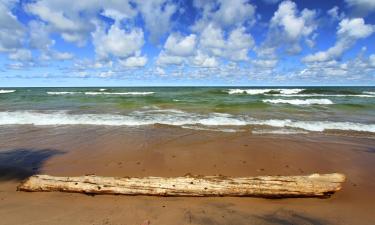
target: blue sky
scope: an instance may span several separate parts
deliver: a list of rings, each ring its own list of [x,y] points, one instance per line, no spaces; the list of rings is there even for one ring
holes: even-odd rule
[[[36,0],[30,1],[0,0],[0,86],[135,86],[174,85],[351,85],[375,85],[375,0],[350,0],[336,1],[332,0],[296,1],[260,0],[256,1],[238,0],[187,1],[149,0],[112,0],[108,1],[90,0]]]

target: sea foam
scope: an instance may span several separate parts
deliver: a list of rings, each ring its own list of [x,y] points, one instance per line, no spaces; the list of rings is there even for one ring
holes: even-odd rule
[[[261,100],[266,103],[279,104],[279,103],[283,104],[302,105],[308,105],[315,104],[324,105],[333,104],[333,102],[331,100],[327,99],[290,99],[264,99],[266,100]]]
[[[351,94],[264,94],[267,95],[277,97],[351,97],[370,98],[375,97],[375,95],[365,94],[359,94],[355,95]]]
[[[88,95],[151,95],[155,93],[156,92],[106,92],[103,91],[99,92],[86,92],[83,94]]]
[[[244,94],[255,95],[266,94],[272,92],[277,92],[281,94],[285,94],[287,95],[291,94],[295,94],[299,93],[305,89],[230,89],[226,91],[229,94]]]
[[[214,113],[204,114],[190,113],[173,109],[171,110],[158,110],[136,111],[126,115],[112,114],[70,114],[65,111],[47,111],[42,112],[32,111],[22,111],[0,112],[0,125],[29,125],[44,126],[67,125],[94,125],[117,126],[139,126],[161,124],[179,126],[195,125],[203,127],[220,126],[267,126],[281,128],[295,128],[304,130],[321,132],[327,130],[345,130],[369,132],[375,132],[375,124],[366,124],[351,122],[315,121],[301,121],[286,119],[274,119],[262,120],[242,115],[234,115],[222,113]]]
[[[17,90],[0,90],[0,94],[12,93],[16,91]]]
[[[224,92],[226,92],[231,95],[236,94],[260,95],[276,96],[283,97],[357,97],[370,98],[375,97],[375,92],[367,91],[362,92],[362,94],[333,94],[335,93],[329,94],[310,93],[308,94],[303,92],[307,89],[294,88],[292,89],[282,88],[284,89],[271,88],[273,89],[267,88],[265,89],[229,89]]]
[[[79,94],[82,92],[74,92],[62,91],[60,92],[47,92],[48,95],[70,95]]]

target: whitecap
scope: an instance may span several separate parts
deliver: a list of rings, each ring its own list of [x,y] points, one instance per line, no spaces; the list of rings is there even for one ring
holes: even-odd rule
[[[12,93],[16,91],[17,90],[0,90],[0,94]]]
[[[156,92],[106,92],[102,91],[104,92],[86,92],[83,94],[88,95],[151,95],[155,93]]]
[[[270,92],[278,92],[278,93],[287,95],[300,93],[301,92],[306,89],[231,89],[227,90],[228,95],[229,94],[244,94],[255,95],[266,94]]]
[[[47,92],[48,95],[70,95],[79,94],[82,92],[72,92],[66,91],[63,91],[59,92]]]
[[[327,99],[266,99],[261,101],[265,102],[263,103],[281,104],[285,104],[300,105],[309,105],[313,104],[326,105],[333,104],[333,102],[331,100]]]
[[[265,95],[277,97],[357,97],[370,98],[375,97],[375,95],[364,94],[360,94],[356,95],[351,94],[345,95],[347,94],[265,94]]]

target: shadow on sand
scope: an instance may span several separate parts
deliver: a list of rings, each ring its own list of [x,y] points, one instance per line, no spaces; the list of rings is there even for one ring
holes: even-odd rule
[[[225,225],[229,224],[244,225],[252,224],[253,225],[332,225],[332,223],[322,218],[317,217],[304,212],[300,212],[281,208],[275,209],[275,210],[265,214],[253,214],[235,210],[232,208],[233,204],[209,203],[209,208],[218,213],[213,216],[212,214],[206,214],[204,209],[197,212],[186,211],[185,216],[185,220],[187,224],[216,225]]]
[[[13,150],[0,151],[0,181],[15,180],[22,180],[32,175],[39,173],[41,168],[45,161],[55,155],[61,154],[65,153],[63,151],[51,149],[11,149]]]

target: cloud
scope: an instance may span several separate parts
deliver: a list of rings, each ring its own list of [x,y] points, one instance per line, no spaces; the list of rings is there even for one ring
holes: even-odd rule
[[[271,68],[271,69],[275,67],[277,65],[278,61],[279,60],[273,59],[255,59],[257,60],[252,60],[252,64],[256,67],[263,68]]]
[[[222,50],[225,46],[224,34],[223,30],[219,27],[211,23],[206,26],[203,30],[200,37],[200,47],[207,50],[214,55],[221,56],[222,54]]]
[[[172,33],[167,39],[164,45],[164,47],[167,53],[171,55],[180,56],[189,56],[193,55],[195,50],[196,44],[196,40],[197,38],[195,34],[191,34],[185,37],[175,33]]]
[[[143,56],[132,56],[134,57],[129,57],[124,60],[121,60],[119,61],[120,65],[124,66],[125,67],[144,67],[146,65],[147,61],[147,57]]]
[[[98,26],[96,31],[92,33],[93,43],[95,47],[95,51],[99,59],[107,59],[111,56],[125,58],[133,55],[141,49],[144,43],[144,35],[142,29],[138,28],[133,28],[128,31],[126,31],[120,28],[118,23],[112,24],[107,33],[102,26]]]
[[[364,54],[363,50],[357,57],[348,60],[344,62],[340,62],[336,60],[323,61],[319,61],[308,63],[306,67],[301,71],[295,74],[295,78],[299,78],[321,83],[327,81],[333,81],[337,84],[341,82],[365,80],[370,81],[375,81],[373,75],[375,71],[375,55],[371,54],[368,58]]]
[[[180,65],[186,61],[186,59],[187,58],[178,56],[170,55],[163,51],[161,51],[157,59],[156,64],[159,65]]]
[[[302,59],[303,61],[308,63],[313,62],[321,62],[333,60],[341,57],[345,51],[351,48],[355,44],[358,39],[362,39],[367,37],[371,35],[375,30],[375,26],[373,25],[365,24],[364,19],[360,18],[346,19],[348,18],[342,20],[339,24],[337,31],[337,40],[334,46],[330,47],[327,51],[320,51],[314,54],[308,55]]]
[[[213,16],[214,20],[225,27],[228,27],[234,25],[240,25],[247,20],[248,20],[253,18],[255,13],[255,7],[252,5],[246,0],[219,0],[220,8],[215,12]]]
[[[53,60],[63,61],[64,60],[70,60],[74,58],[74,55],[72,53],[64,52],[60,52],[48,49],[47,51],[43,51],[41,54],[40,59],[44,61]]]
[[[9,54],[9,58],[16,61],[31,61],[32,59],[32,54],[30,50],[26,49],[17,49],[16,51],[12,52]]]
[[[345,13],[341,12],[343,13],[339,13],[339,7],[337,6],[332,7],[329,11],[328,9],[327,13],[331,18],[331,19],[335,21],[339,21],[343,19],[345,17]]]
[[[365,38],[369,36],[374,32],[375,26],[373,25],[366,25],[363,18],[355,18],[353,19],[344,19],[340,22],[338,31],[337,32],[338,36],[344,38],[358,39]]]
[[[22,47],[25,31],[23,25],[18,21],[16,16],[11,12],[11,8],[13,7],[13,4],[6,4],[6,2],[1,1],[0,4],[0,52],[5,52],[14,51]]]
[[[246,29],[243,27],[238,27],[230,32],[229,37],[226,44],[225,56],[230,59],[234,61],[238,61],[247,60],[248,58],[248,53],[250,49],[254,46],[254,42],[253,38],[250,34],[246,33]]]
[[[44,21],[48,23],[54,31],[60,33],[63,39],[69,42],[75,42],[80,45],[82,45],[86,42],[87,35],[93,28],[93,24],[84,21],[80,19],[79,15],[71,15],[71,17],[65,16],[68,14],[63,11],[53,8],[49,7],[50,4],[43,4],[47,1],[40,1],[32,4],[26,5],[26,10],[30,13],[34,14],[40,17]]]
[[[172,15],[176,12],[177,8],[175,4],[168,0],[150,0],[146,1],[140,0],[136,0],[138,8],[145,22],[145,27],[150,33],[150,40],[154,43],[158,43],[158,42],[163,34],[170,30],[171,27],[170,22]]]
[[[371,0],[345,0],[349,7],[353,8],[355,11],[355,13],[357,13],[361,15],[365,15],[371,12],[375,11],[375,1]]]
[[[221,28],[216,26],[213,24],[209,24],[202,32],[200,38],[200,48],[203,52],[207,52],[208,54],[229,59],[235,61],[243,61],[248,59],[248,54],[249,50],[253,47],[254,41],[251,35],[247,33],[244,27],[239,27],[231,31],[227,39],[224,38],[224,32]]]
[[[219,63],[215,57],[211,57],[205,54],[200,51],[198,51],[198,52],[194,58],[192,60],[192,64],[197,67],[202,67],[211,68],[216,67],[220,64]]]
[[[110,70],[106,71],[103,71],[98,73],[98,77],[104,78],[108,78],[113,77],[116,73],[114,71]]]
[[[157,75],[164,76],[166,75],[166,73],[164,69],[160,67],[156,67],[155,71],[154,71]]]
[[[68,60],[73,59],[74,55],[72,53],[64,52],[60,52],[52,49],[55,44],[54,40],[50,38],[49,30],[46,24],[42,22],[33,20],[28,23],[29,46],[31,49],[35,49],[40,51],[40,56],[39,58],[44,61],[49,60]]]
[[[61,35],[64,40],[68,42],[73,42],[81,46],[85,44],[91,32],[95,30],[95,21],[99,13],[109,16],[117,15],[117,16],[121,15],[121,19],[130,18],[136,15],[136,12],[127,0],[121,1],[112,1],[82,0],[78,1],[72,0],[66,0],[62,1],[58,0],[38,0],[25,4],[25,10],[29,13],[37,16],[47,24],[51,30]]]
[[[246,0],[220,0],[210,1],[198,0],[194,0],[192,5],[201,11],[201,17],[192,27],[194,31],[199,31],[205,28],[209,23],[213,23],[217,26],[225,28],[241,25],[246,22],[252,23],[254,19],[256,7],[250,3]]]
[[[55,40],[50,39],[49,34],[48,28],[47,27],[44,23],[36,21],[35,22],[34,20],[29,22],[29,32],[30,40],[29,38],[30,46],[31,48],[47,50],[55,44]]]
[[[373,54],[369,56],[369,64],[373,67],[375,68],[375,54]]]
[[[266,41],[266,45],[276,46],[280,45],[287,46],[286,51],[293,54],[301,52],[300,41],[302,39],[309,41],[313,41],[309,38],[317,28],[317,25],[315,21],[316,13],[314,10],[304,9],[302,11],[298,11],[297,5],[291,1],[284,1],[279,4],[278,10],[274,14],[270,21],[270,32],[268,36]]]

